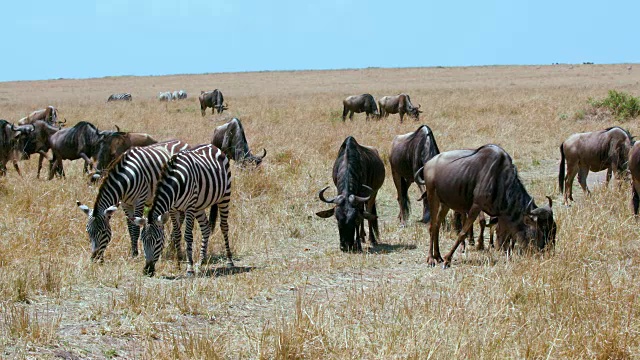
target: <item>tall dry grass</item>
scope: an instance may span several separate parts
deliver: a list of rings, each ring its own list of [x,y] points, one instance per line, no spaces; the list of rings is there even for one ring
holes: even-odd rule
[[[216,270],[224,265],[217,260],[224,252],[219,229],[210,242],[211,259],[204,277],[183,278],[185,267],[161,260],[156,278],[142,277],[142,259],[129,259],[129,241],[124,217],[119,211],[112,220],[114,235],[102,265],[90,263],[85,215],[75,206],[75,199],[92,205],[98,189],[88,185],[79,162],[65,162],[67,179],[36,180],[36,160],[22,161],[23,179],[12,171],[0,183],[0,345],[6,358],[44,358],[67,355],[97,358],[416,358],[638,358],[640,322],[638,318],[639,228],[630,215],[628,185],[595,188],[591,197],[578,196],[575,205],[565,209],[556,200],[555,213],[559,228],[557,248],[553,254],[507,258],[495,251],[456,253],[451,270],[426,266],[427,227],[417,222],[422,205],[414,201],[410,226],[398,228],[396,195],[387,158],[393,136],[415,130],[421,123],[431,126],[442,151],[497,142],[513,156],[528,191],[542,204],[546,194],[557,196],[558,145],[571,133],[610,127],[614,122],[578,121],[572,116],[584,108],[589,97],[600,98],[612,88],[637,95],[640,74],[628,71],[626,65],[588,66],[496,67],[360,70],[223,74],[0,83],[0,117],[15,121],[34,109],[53,103],[71,124],[84,119],[106,129],[117,125],[126,130],[150,132],[157,139],[179,138],[194,144],[208,142],[215,127],[230,115],[240,117],[254,152],[264,147],[269,153],[259,170],[234,167],[230,238],[236,264],[245,270],[229,274]],[[339,252],[336,222],[315,217],[314,212],[327,207],[316,198],[318,189],[331,183],[331,166],[341,143],[348,134],[379,150],[387,165],[387,178],[378,196],[382,246],[357,255]],[[355,115],[353,122],[341,123],[341,101],[346,95],[370,92],[376,97],[405,91],[425,110],[419,123],[409,120],[400,125],[397,117],[365,123],[363,115]],[[220,88],[231,106],[229,114],[201,117],[195,97],[200,90]],[[163,104],[154,99],[159,90],[185,88],[191,96],[185,101]],[[133,93],[133,103],[105,104],[108,94],[123,91]],[[443,235],[443,250],[452,246],[452,233]],[[635,134],[639,131],[636,120],[623,124]]]

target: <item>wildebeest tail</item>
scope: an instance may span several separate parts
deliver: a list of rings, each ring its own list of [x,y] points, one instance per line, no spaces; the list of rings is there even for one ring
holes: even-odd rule
[[[401,202],[401,206],[403,209],[405,214],[410,214],[410,204],[408,196],[408,189],[409,185],[407,180],[403,178],[401,178],[400,182]]]
[[[563,148],[564,143],[563,142],[560,146],[561,159],[559,167],[559,186],[561,195],[564,191],[565,170],[565,156]]]
[[[632,202],[634,214],[636,216],[638,216],[638,212],[640,205],[640,196],[634,185],[632,183]]]
[[[219,205],[215,204],[213,205],[212,206],[210,212],[209,220],[211,232],[214,232],[216,223],[217,222],[218,212],[218,206]]]

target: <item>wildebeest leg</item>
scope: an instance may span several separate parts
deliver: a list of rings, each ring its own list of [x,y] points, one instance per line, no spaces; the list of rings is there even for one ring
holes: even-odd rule
[[[346,119],[346,117],[349,111],[347,107],[345,105],[344,107],[342,117],[343,123]]]
[[[581,167],[578,172],[578,181],[583,191],[589,195],[590,195],[590,191],[587,186],[587,178],[589,170],[588,168],[583,168]]]
[[[633,212],[636,219],[637,221],[638,219],[638,212],[640,205],[640,183],[634,179],[632,179],[632,188],[631,186],[632,194],[632,200]]]
[[[432,215],[430,223],[430,236],[429,251],[427,259],[427,263],[431,266],[435,266],[436,262],[442,262],[443,260],[440,254],[439,245],[439,230],[449,210],[447,206],[443,204],[434,196],[431,196],[433,200],[430,203],[430,209]]]
[[[401,110],[399,113],[400,117],[400,123],[404,122],[403,121],[404,114]]]
[[[421,221],[423,223],[429,223],[431,218],[431,214],[429,205],[427,197],[423,197],[423,213]],[[420,193],[424,193],[425,189],[424,185],[417,184],[419,189]],[[407,189],[411,184],[409,181],[407,184]]]
[[[399,174],[392,169],[392,175],[394,183],[397,193],[397,200],[399,205],[400,211],[398,217],[401,227],[405,227],[407,218],[410,212],[410,208],[408,196],[408,188],[409,186],[408,181]]]
[[[194,214],[188,210],[185,215],[185,236],[184,234],[186,244],[187,260],[188,264],[187,265],[187,275],[194,275],[193,262],[193,256],[192,252],[193,236]]]
[[[179,262],[185,260],[185,255],[181,248],[181,243],[182,233],[181,228],[183,221],[184,223],[185,216],[184,212],[174,211],[170,211],[170,216],[172,224],[171,240],[172,242],[175,254],[175,258],[179,267]]]
[[[573,181],[575,177],[579,170],[579,167],[577,163],[572,163],[567,160],[567,173],[565,178],[564,191],[564,204],[568,206],[569,200],[574,201],[572,194],[572,189]]]
[[[200,253],[200,267],[202,268],[206,264],[207,260],[207,253],[208,243],[211,233],[211,227],[208,219],[204,210],[202,210],[196,214],[196,218],[198,222],[201,231],[202,237],[202,241]]]
[[[462,243],[473,225],[481,210],[481,208],[474,204],[468,212],[466,220],[463,225],[462,229],[458,236],[457,240],[453,247],[450,251],[444,258],[443,268],[449,267],[451,262],[452,257],[460,243]]]
[[[350,111],[349,116],[350,121],[352,121],[352,120],[354,113],[353,111]]]
[[[41,171],[42,167],[42,164],[45,157],[46,157],[46,153],[45,153],[41,151],[39,153],[38,167],[37,176],[38,179],[40,176]]]
[[[65,176],[61,157],[57,157],[54,155],[52,160],[50,160],[50,166],[48,179],[51,180],[54,176],[56,172],[60,175],[61,173],[63,178]]]
[[[477,250],[484,250],[484,234],[486,226],[486,221],[485,214],[481,213],[478,220],[480,228],[480,232],[479,234],[477,246]]]
[[[89,172],[88,169],[89,165],[93,170],[97,170],[94,166],[93,161],[84,153],[83,152],[79,153],[79,156],[85,161],[83,170],[85,174]]]
[[[132,221],[137,217],[143,217],[144,203],[141,203],[134,206],[123,204],[122,207],[126,215],[127,225],[131,242],[131,256],[134,258],[139,255],[138,248],[138,242],[140,234],[140,227]]]
[[[22,175],[20,169],[19,169],[17,160],[12,160],[12,161],[14,168],[18,174],[18,175],[22,177]]]
[[[379,233],[376,204],[375,201],[375,197],[372,197],[367,204],[367,211],[371,214],[375,216],[375,218],[371,220],[368,220],[369,230],[369,241],[371,245],[377,245],[377,241],[379,237]]]

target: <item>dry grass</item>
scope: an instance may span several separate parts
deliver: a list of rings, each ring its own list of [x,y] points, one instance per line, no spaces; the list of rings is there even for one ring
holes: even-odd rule
[[[159,139],[180,138],[193,144],[208,142],[215,126],[231,115],[241,118],[251,145],[258,154],[263,146],[270,152],[259,170],[233,168],[233,204],[230,222],[232,250],[242,271],[227,275],[218,261],[224,252],[219,229],[210,243],[212,258],[204,275],[188,280],[172,261],[160,261],[156,278],[142,277],[142,259],[130,259],[125,219],[120,212],[113,217],[114,238],[101,265],[90,263],[85,215],[75,207],[76,199],[92,205],[97,192],[81,174],[81,162],[65,162],[67,179],[35,180],[36,159],[22,163],[24,179],[11,170],[0,182],[0,345],[2,358],[60,357],[193,359],[226,358],[631,358],[640,356],[640,321],[638,307],[640,250],[638,225],[630,216],[628,184],[621,189],[597,187],[590,198],[580,197],[572,207],[563,209],[557,201],[558,245],[554,255],[506,258],[496,251],[457,253],[451,270],[426,267],[427,227],[416,222],[422,205],[414,201],[411,226],[398,228],[396,196],[389,167],[379,198],[382,246],[357,255],[339,252],[336,221],[316,218],[313,212],[327,208],[316,197],[317,190],[331,183],[330,171],[339,146],[347,135],[353,135],[360,143],[375,146],[386,160],[393,136],[415,130],[419,124],[410,120],[401,125],[396,115],[384,121],[364,123],[364,115],[356,115],[353,122],[341,123],[341,101],[346,95],[369,92],[376,97],[406,91],[425,110],[422,121],[433,129],[442,151],[496,142],[512,155],[529,192],[542,204],[547,193],[557,195],[558,146],[569,134],[616,125],[611,121],[575,119],[589,97],[602,98],[611,88],[637,95],[640,73],[626,71],[627,65],[440,68],[257,73],[0,83],[0,117],[15,121],[34,109],[53,103],[70,123],[88,119],[103,129],[117,125],[129,131],[147,131]],[[201,118],[195,94],[211,88],[222,88],[231,110],[229,114]],[[188,100],[166,104],[154,100],[158,90],[183,87],[191,95]],[[104,103],[109,93],[131,91],[135,101],[126,104]],[[636,135],[640,130],[635,119],[624,124]],[[444,234],[443,250],[452,245],[451,234]]]

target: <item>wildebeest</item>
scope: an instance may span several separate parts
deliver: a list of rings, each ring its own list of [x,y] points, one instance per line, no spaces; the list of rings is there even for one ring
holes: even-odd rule
[[[18,121],[18,124],[21,125],[31,124],[38,120],[44,121],[51,125],[59,126],[66,123],[66,118],[64,122],[58,122],[58,113],[56,108],[52,106],[48,106],[44,109],[36,110],[31,113],[26,117],[23,118]]]
[[[420,104],[416,107],[413,106],[410,99],[410,96],[406,94],[400,94],[393,96],[385,96],[379,99],[380,115],[382,117],[388,117],[389,114],[394,114],[399,113],[400,117],[401,124],[405,113],[415,118],[416,121],[419,120],[419,114],[423,111],[419,110]]]
[[[423,167],[425,163],[440,152],[432,131],[427,125],[421,125],[416,131],[402,135],[396,136],[393,140],[389,160],[394,182],[397,192],[397,200],[400,207],[400,212],[398,217],[402,226],[406,226],[406,221],[410,212],[410,202],[408,196],[408,189],[414,181],[414,176],[419,169]],[[420,221],[427,223],[430,219],[429,207],[426,199],[424,199],[422,220]],[[420,193],[424,193],[424,187],[418,183]]]
[[[263,156],[256,156],[251,153],[248,144],[242,124],[239,119],[233,118],[231,121],[215,128],[213,136],[212,144],[223,151],[227,157],[239,163],[251,162],[256,164],[256,166],[260,164],[266,155],[266,149],[263,149]]]
[[[50,148],[49,138],[54,134],[60,130],[60,127],[53,126],[42,120],[38,120],[31,124],[24,125],[24,127],[30,127],[32,130],[20,136],[23,138],[23,145],[19,147],[22,159],[28,159],[30,155],[38,153],[39,155],[37,178],[39,178],[42,167],[43,160],[47,157],[47,153]],[[14,167],[17,166],[17,160],[14,160]]]
[[[620,179],[626,170],[629,153],[633,140],[628,131],[616,126],[599,131],[573,134],[560,145],[561,162],[559,168],[559,184],[560,192],[564,194],[564,203],[568,204],[569,200],[573,201],[572,188],[574,177],[578,174],[578,181],[584,192],[590,193],[586,182],[589,171],[596,172],[607,169],[606,181],[607,186],[613,173],[616,179]],[[567,174],[565,178],[565,161]]]
[[[85,173],[90,165],[93,169],[92,157],[96,155],[98,149],[98,145],[105,135],[113,132],[111,131],[99,131],[95,125],[85,121],[81,121],[71,128],[61,130],[57,132],[49,137],[49,143],[53,156],[50,164],[49,179],[53,178],[55,172],[61,172],[64,178],[64,172],[62,166],[62,160],[73,160],[81,158],[85,161]]]
[[[97,180],[101,177],[103,170],[107,169],[111,163],[127,150],[132,147],[146,146],[158,143],[150,135],[145,133],[123,132],[116,126],[117,132],[106,133],[97,145],[98,149],[95,154],[95,167],[96,171],[91,177],[92,182]]]
[[[369,240],[372,245],[376,245],[379,236],[376,205],[375,201],[377,193],[383,183],[385,176],[384,164],[377,151],[371,147],[359,145],[352,136],[348,136],[341,146],[333,167],[332,178],[337,190],[337,196],[330,199],[324,198],[324,193],[328,188],[328,186],[319,191],[318,195],[321,201],[335,205],[334,208],[316,213],[320,218],[327,218],[335,215],[337,220],[340,238],[340,250],[345,251],[362,251],[361,241],[364,241],[365,234],[364,227],[364,219],[368,219],[369,231]]]
[[[158,100],[162,102],[166,102],[172,100],[173,98],[173,94],[169,91],[167,92],[160,92],[158,95]]]
[[[107,100],[107,102],[116,101],[131,101],[132,99],[132,95],[129,93],[116,93],[111,95],[110,95]]]
[[[509,154],[497,145],[489,144],[474,150],[457,150],[440,153],[426,163],[423,170],[424,181],[426,190],[422,197],[427,196],[431,213],[428,263],[433,266],[437,262],[443,262],[443,267],[448,267],[456,249],[461,243],[481,211],[498,218],[498,226],[503,234],[509,235],[525,248],[529,247],[532,239],[539,250],[555,244],[555,225],[551,206],[538,208],[522,184]],[[463,214],[464,224],[452,249],[444,258],[441,257],[439,247],[439,229],[449,209]],[[507,251],[512,247],[507,241],[501,242],[507,236],[498,236],[496,247]]]
[[[378,117],[379,115],[378,108],[376,104],[375,100],[372,95],[368,94],[363,94],[359,95],[355,95],[349,96],[343,100],[343,112],[342,117],[343,123],[346,119],[346,115],[349,114],[349,119],[352,120],[353,114],[365,112],[366,114],[366,120],[369,120],[369,117],[372,116]]]
[[[201,107],[201,113],[204,118],[205,112],[208,107],[212,108],[212,115],[214,112],[214,110],[217,110],[218,115],[229,108],[224,104],[224,99],[223,95],[221,91],[217,89],[206,92],[202,90],[198,99]]]
[[[17,127],[6,120],[0,120],[0,176],[5,176],[7,171],[6,164],[11,160],[16,171],[21,177],[21,173],[17,163],[19,156],[19,151],[21,139],[24,139],[25,135],[28,135],[32,130],[31,126],[21,126]],[[26,140],[22,140],[23,143]]]
[[[631,175],[632,185],[632,205],[634,214],[637,218],[640,205],[640,142],[635,142],[631,148],[629,155],[628,169]]]

